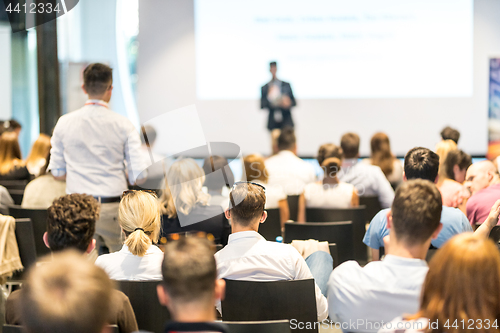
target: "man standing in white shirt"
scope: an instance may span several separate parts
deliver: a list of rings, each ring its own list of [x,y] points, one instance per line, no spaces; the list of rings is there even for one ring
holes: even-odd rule
[[[87,94],[89,99],[81,109],[62,116],[56,124],[51,141],[51,154],[48,168],[57,180],[66,180],[66,193],[85,193],[94,196],[101,204],[100,218],[97,222],[95,236],[99,250],[101,245],[107,246],[110,252],[118,251],[121,247],[121,230],[117,220],[120,195],[128,189],[127,178],[132,185],[136,182],[136,177],[147,167],[140,151],[141,141],[138,132],[128,119],[110,110],[108,104],[112,94],[112,68],[103,64],[95,63],[88,66],[83,73],[84,77],[83,91]]]
[[[394,191],[380,167],[364,163],[359,163],[359,151],[360,139],[358,135],[354,133],[345,133],[341,139],[341,147],[345,156],[339,176],[340,181],[354,185],[357,190],[360,197],[366,196],[377,195],[382,208],[389,208],[394,198]]]
[[[303,193],[304,188],[307,184],[312,183],[316,180],[316,175],[313,166],[296,156],[297,151],[296,138],[293,128],[289,127],[282,130],[277,143],[279,152],[265,161],[265,165],[268,172],[268,186],[278,186],[282,188],[287,195],[299,195]]]
[[[231,208],[225,212],[227,218],[231,221],[232,233],[229,237],[228,245],[214,255],[217,263],[218,279],[226,278],[232,280],[261,281],[292,280],[307,279],[314,278],[306,262],[295,248],[290,245],[266,241],[258,232],[259,224],[266,220],[267,214],[264,209],[266,199],[264,187],[254,183],[236,183],[230,195]],[[316,283],[315,290],[318,318],[320,322],[328,317],[327,300]],[[321,265],[332,267],[332,262]]]

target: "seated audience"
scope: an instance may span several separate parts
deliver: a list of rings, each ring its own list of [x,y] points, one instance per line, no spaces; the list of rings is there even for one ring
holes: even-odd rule
[[[399,317],[387,324],[379,332],[385,333],[428,332],[431,327],[434,332],[464,332],[471,323],[475,329],[486,332],[500,321],[500,260],[500,255],[496,245],[490,240],[480,238],[472,234],[463,234],[452,238],[444,247],[433,256],[423,285],[420,308],[416,314]],[[496,327],[491,331],[497,331]]]
[[[85,255],[84,258],[88,260],[87,254],[91,253],[95,247],[95,240],[93,240],[96,221],[99,217],[99,203],[92,196],[84,194],[70,194],[57,199],[48,209],[47,230],[43,237],[45,243],[53,253],[60,252],[69,249],[75,250]],[[112,290],[112,304],[108,318],[107,323],[111,325],[117,325],[119,329],[120,333],[127,333],[134,332],[138,330],[137,324],[134,312],[127,296],[118,290]],[[5,305],[6,310],[5,315],[6,324],[15,325],[21,325],[20,291],[16,290],[10,294]]]
[[[226,158],[214,155],[204,159],[203,170],[205,174],[205,182],[204,184],[206,191],[210,196],[209,205],[215,206],[217,205],[221,206],[224,211],[229,207],[229,197],[228,195],[230,187],[234,184],[234,176]]]
[[[316,284],[315,288],[318,316],[318,320],[324,320],[328,314],[326,299],[322,292],[326,292],[326,282],[333,266],[333,260],[328,253],[320,251],[314,252],[305,261],[297,250],[288,244],[266,241],[258,232],[259,224],[265,222],[267,214],[264,210],[266,195],[264,189],[259,185],[248,183],[238,183],[230,194],[231,208],[225,212],[227,218],[231,220],[232,233],[229,237],[228,245],[215,254],[219,279],[259,281],[294,280],[315,278]],[[307,262],[318,266],[309,268]],[[311,271],[319,272],[316,276]],[[322,285],[322,289],[317,285]],[[218,307],[220,312],[220,303]]]
[[[299,222],[306,222],[306,208],[346,208],[359,206],[359,198],[355,187],[351,184],[339,181],[338,175],[341,170],[343,155],[342,149],[334,144],[324,144],[319,149],[317,159],[319,164],[325,173],[322,181],[317,182],[306,185],[304,192],[299,199]]]
[[[40,134],[38,138],[34,143],[32,147],[31,151],[26,161],[26,166],[29,172],[36,177],[45,172],[45,168],[50,151],[51,145],[49,136],[45,134]]]
[[[167,234],[195,231],[202,231],[213,235],[215,242],[223,245],[227,244],[227,239],[230,232],[230,227],[222,209],[219,205],[212,206],[208,205],[209,195],[203,192],[202,188],[205,181],[205,175],[201,167],[199,167],[193,159],[187,158],[176,161],[169,169],[167,175],[167,185],[160,199],[161,205],[162,219],[162,244],[166,239]]]
[[[463,182],[464,182],[467,169],[472,163],[469,155],[458,149],[450,150],[447,155],[443,165],[444,171],[442,175],[439,175],[439,183],[438,187],[441,193],[443,200],[443,205],[449,207],[456,207],[466,213],[466,204],[467,200],[470,195],[469,191],[464,187]]]
[[[377,166],[364,163],[359,163],[359,148],[360,140],[358,135],[354,133],[347,133],[342,136],[341,143],[341,147],[344,153],[345,158],[342,164],[342,170],[339,175],[339,180],[350,184],[354,185],[360,197],[377,195],[382,208],[387,208],[391,206],[394,195],[394,191],[381,169]]]
[[[447,178],[446,171],[445,162],[448,154],[452,151],[458,149],[456,144],[454,141],[450,140],[444,140],[436,144],[435,151],[436,153],[439,157],[440,164],[439,165],[439,170],[438,174],[439,176],[437,185],[439,189],[439,187],[443,180]]]
[[[160,207],[155,193],[142,191],[129,190],[125,192],[120,202],[118,218],[122,230],[126,237],[123,247],[120,251],[99,256],[95,263],[106,271],[110,278],[114,280],[161,280],[161,263],[163,259],[163,252],[153,243],[157,243],[159,237],[161,225],[160,212]]]
[[[469,189],[471,193],[471,197],[467,200],[466,209],[468,218],[471,224],[480,224],[484,222],[488,215],[489,209],[496,200],[500,198],[500,177],[498,171],[492,162],[488,161],[482,161],[472,164],[468,169],[466,175],[466,185]]]
[[[22,127],[22,125],[17,121],[13,119],[12,119],[5,121],[1,121],[0,131],[0,135],[4,133],[5,132],[13,132],[19,137]]]
[[[297,147],[295,134],[293,128],[283,128],[279,136],[277,145],[279,151],[277,154],[266,159],[265,164],[269,176],[268,181],[269,186],[280,186],[287,195],[299,195],[303,192],[305,185],[313,182],[317,179],[313,166],[297,157]]]
[[[278,144],[278,139],[281,133],[281,129],[276,128],[271,131],[271,141],[272,145],[271,146],[272,152],[271,156],[273,156],[279,153]]]
[[[22,324],[28,333],[49,333],[62,332],[85,333],[100,333],[105,331],[105,326],[109,324],[109,320],[112,309],[112,302],[113,284],[104,271],[82,257],[75,251],[68,251],[53,255],[51,262],[36,266],[30,270],[27,279],[23,284],[19,294],[20,316]]]
[[[378,166],[379,166],[393,188],[396,188],[403,180],[403,167],[401,162],[392,154],[390,144],[389,137],[384,133],[380,132],[373,135],[371,139],[371,157],[363,160],[363,162]]]
[[[272,209],[279,208],[281,221],[283,226],[285,222],[289,220],[290,215],[286,192],[279,186],[272,186],[267,183],[268,179],[268,172],[265,166],[264,158],[257,154],[253,154],[244,157],[243,161],[246,178],[246,180],[264,186],[266,190],[266,198],[265,209]]]
[[[441,134],[442,140],[451,140],[455,142],[457,144],[460,137],[460,133],[459,131],[448,126],[442,130],[440,134]]]
[[[435,183],[438,177],[439,163],[439,156],[427,148],[417,147],[410,150],[405,157],[405,179],[409,180],[414,179],[424,179]],[[442,227],[441,232],[431,241],[432,247],[439,248],[450,238],[459,233],[472,231],[470,224],[465,215],[458,209],[450,207],[443,207],[440,220]],[[373,260],[379,260],[379,248],[384,246],[383,240],[390,232],[387,226],[387,217],[390,212],[389,208],[379,212],[372,220],[366,233],[363,241],[367,246],[371,248]]]
[[[164,332],[218,332],[229,333],[228,329],[224,324],[215,322],[214,303],[224,297],[225,281],[217,278],[217,272],[212,245],[208,240],[194,237],[183,237],[176,241],[169,241],[165,247],[165,254],[162,268],[163,282],[157,286],[158,298],[161,304],[168,308],[172,319],[166,326]]]
[[[17,135],[15,132],[4,132],[0,137],[0,180],[30,180],[32,177],[22,159],[20,148]]]
[[[0,185],[0,214],[7,215],[9,214],[9,210],[8,207],[15,204],[10,194],[7,189],[3,186]]]

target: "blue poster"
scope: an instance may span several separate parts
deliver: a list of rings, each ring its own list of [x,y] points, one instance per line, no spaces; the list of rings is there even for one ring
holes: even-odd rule
[[[493,159],[500,155],[500,58],[490,58],[489,93],[489,113],[488,111],[489,119],[488,127],[489,133],[489,141],[487,158]]]

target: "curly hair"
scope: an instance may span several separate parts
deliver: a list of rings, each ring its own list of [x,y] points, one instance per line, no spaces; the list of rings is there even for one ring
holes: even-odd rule
[[[70,248],[73,248],[83,252],[86,251],[94,235],[96,222],[99,218],[100,207],[96,199],[89,195],[83,194],[69,194],[56,199],[48,209],[47,226],[47,231],[48,241],[51,251],[55,252]]]

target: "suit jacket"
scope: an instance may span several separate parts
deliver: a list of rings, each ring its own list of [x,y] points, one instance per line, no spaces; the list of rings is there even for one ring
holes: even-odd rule
[[[269,109],[268,128],[270,130],[277,128],[282,128],[288,126],[294,127],[294,124],[291,115],[290,108],[286,109],[282,108],[276,108],[272,106],[269,102],[267,98],[269,88],[271,81],[261,88],[261,109],[265,108]],[[281,80],[281,94],[290,97],[291,101],[291,107],[296,106],[296,101],[294,97],[292,92],[291,85],[287,82]],[[274,117],[274,113],[276,110],[281,111],[283,118],[281,122],[276,122]]]

